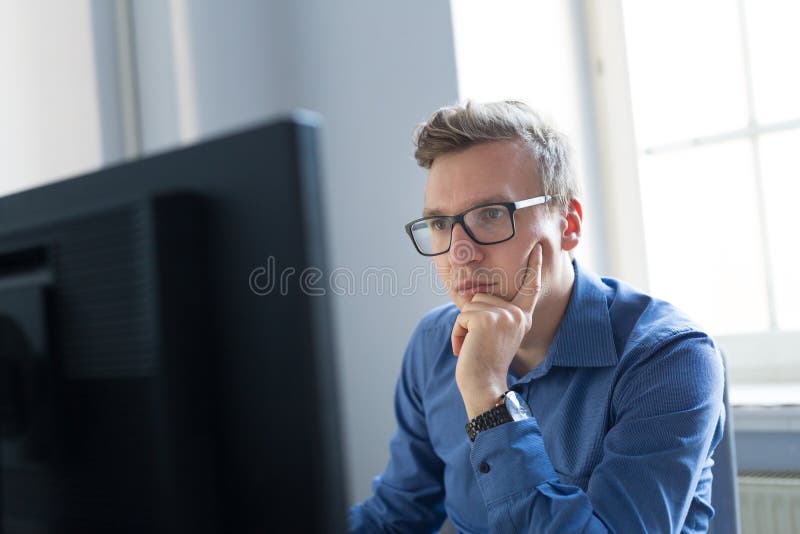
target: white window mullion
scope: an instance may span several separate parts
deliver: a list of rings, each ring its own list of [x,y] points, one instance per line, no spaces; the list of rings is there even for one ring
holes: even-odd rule
[[[705,145],[749,137],[800,129],[800,119],[767,124],[761,124],[755,123],[744,129],[728,131],[717,134],[693,138],[688,140],[683,140],[645,147],[640,151],[645,155],[652,155],[672,151],[693,148]]]
[[[761,161],[759,143],[759,136],[753,135],[751,139],[753,154],[753,167],[755,183],[757,210],[758,215],[761,239],[761,252],[763,256],[765,274],[764,283],[767,299],[770,329],[775,331],[778,327],[774,293],[774,285],[772,273],[771,249],[769,235],[767,230],[766,207],[763,179],[761,169]]]
[[[755,182],[756,199],[759,224],[761,249],[764,263],[764,283],[767,299],[770,330],[777,330],[777,318],[774,294],[774,288],[770,241],[766,216],[766,205],[762,172],[759,142],[759,127],[756,113],[750,50],[746,22],[746,14],[743,0],[737,0],[737,5],[739,17],[739,27],[745,76],[745,88],[747,96],[748,127],[753,154],[753,174]]]

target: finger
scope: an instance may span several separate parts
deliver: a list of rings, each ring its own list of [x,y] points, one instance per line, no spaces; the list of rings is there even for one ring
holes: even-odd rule
[[[508,301],[501,297],[500,296],[488,293],[476,293],[471,299],[470,303],[483,303],[491,305],[500,307],[504,307],[504,305],[508,305]]]
[[[469,331],[469,326],[470,320],[474,317],[476,312],[470,311],[462,311],[457,317],[451,335],[451,341],[454,355],[459,356],[465,338]]]
[[[484,300],[480,300],[474,299],[470,302],[464,305],[461,311],[475,313],[489,313],[495,316],[509,314],[512,318],[516,318],[521,309],[514,304],[500,297],[490,295]]]
[[[542,253],[542,245],[537,243],[529,255],[528,262],[523,283],[512,301],[517,306],[527,313],[531,314],[536,304],[541,287]]]
[[[490,313],[497,318],[510,318],[513,322],[523,324],[525,323],[525,316],[530,317],[532,314],[525,311],[515,304],[504,299],[493,295],[486,295],[485,298],[480,300],[474,299],[463,307],[462,311]],[[521,312],[524,317],[519,317]]]
[[[464,340],[468,332],[467,328],[466,328],[457,321],[456,320],[453,330],[451,334],[451,342],[454,356],[458,356],[460,352],[463,345]]]
[[[505,300],[498,298],[496,300],[489,302],[474,300],[465,304],[461,310],[462,313],[467,312],[496,310],[499,308],[503,308],[509,305]]]

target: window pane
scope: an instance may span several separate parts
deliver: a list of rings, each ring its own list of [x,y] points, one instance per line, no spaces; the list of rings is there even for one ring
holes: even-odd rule
[[[642,148],[668,142],[744,128],[747,123],[747,103],[738,16],[736,3],[728,0],[675,0],[668,2],[644,2],[640,0],[623,0],[628,61],[637,141]]]
[[[715,334],[740,333],[764,330],[768,327],[768,311],[764,280],[764,264],[757,216],[751,144],[742,140],[671,152],[642,156],[640,160],[640,174],[651,290],[653,294],[676,304]]]
[[[748,0],[745,4],[753,78],[756,114],[759,122],[783,121],[800,118],[800,63],[795,59],[800,48],[800,33],[797,28],[800,21],[800,2],[781,0]]]
[[[800,197],[800,161],[797,157],[797,152],[800,145],[800,131],[792,131],[767,135],[762,138],[760,145],[761,166],[763,175],[765,194],[767,226],[769,234],[777,321],[779,329],[800,329],[800,250],[797,245],[797,235],[798,225],[797,204]]]

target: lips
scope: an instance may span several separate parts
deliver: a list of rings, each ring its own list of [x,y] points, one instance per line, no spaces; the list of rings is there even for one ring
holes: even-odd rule
[[[456,286],[456,290],[459,295],[463,295],[481,293],[489,293],[494,286],[494,284],[490,284],[478,282],[477,283],[469,280],[462,282]]]

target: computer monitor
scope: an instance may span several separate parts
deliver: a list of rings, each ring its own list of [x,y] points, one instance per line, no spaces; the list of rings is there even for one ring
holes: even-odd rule
[[[16,194],[0,199],[0,521],[4,533],[181,532],[344,532],[345,503],[334,343],[324,275],[326,267],[316,125],[313,117],[297,113],[288,119]]]

